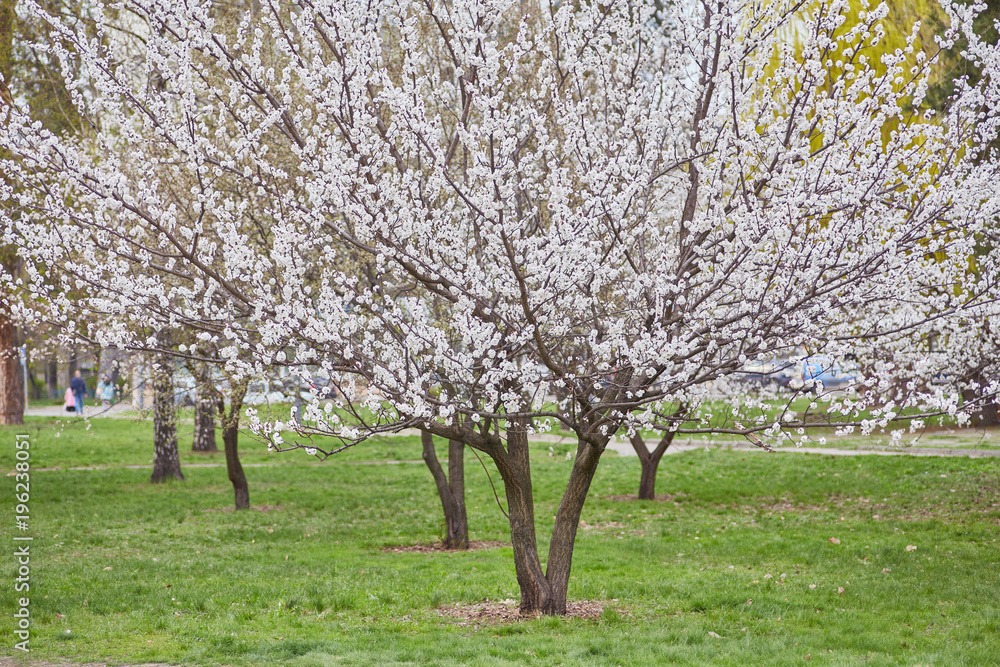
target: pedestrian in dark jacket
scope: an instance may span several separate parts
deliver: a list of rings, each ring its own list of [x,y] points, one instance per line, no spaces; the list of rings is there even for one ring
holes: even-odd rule
[[[87,389],[86,384],[83,378],[80,370],[76,370],[75,374],[70,383],[70,389],[72,390],[76,405],[76,411],[78,415],[82,416],[84,407],[84,399]]]

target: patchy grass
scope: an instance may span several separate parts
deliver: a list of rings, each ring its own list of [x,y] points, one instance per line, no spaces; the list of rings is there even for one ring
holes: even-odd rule
[[[31,472],[31,658],[243,665],[413,664],[686,664],[726,665],[841,664],[998,664],[1000,655],[1000,460],[897,457],[768,456],[749,452],[690,451],[664,459],[657,484],[663,501],[624,500],[639,484],[636,459],[610,456],[602,462],[586,505],[574,559],[570,599],[604,605],[597,618],[545,618],[514,622],[448,617],[440,610],[518,598],[510,546],[458,553],[384,550],[434,541],[441,533],[440,507],[414,437],[361,446],[321,465],[301,465],[310,459],[299,453],[271,455],[245,437],[247,467],[252,503],[267,511],[226,512],[233,499],[224,468],[186,467],[186,482],[148,485],[149,469],[120,467],[150,460],[150,425],[119,419],[94,419],[90,428],[65,428],[57,439],[49,422],[0,430],[0,466],[13,468],[14,432],[31,434],[31,466],[58,465],[63,469]],[[534,473],[540,539],[544,544],[569,468],[565,446],[538,445]],[[471,454],[466,459],[472,539],[508,541],[506,521],[497,507],[483,468]],[[13,592],[0,598],[0,655],[13,655]],[[13,506],[14,479],[6,476],[0,492]],[[13,545],[13,515],[0,528],[5,543]],[[185,454],[185,462],[223,459]],[[100,465],[97,470],[68,470],[74,465]],[[9,555],[5,571],[12,580],[14,561]]]

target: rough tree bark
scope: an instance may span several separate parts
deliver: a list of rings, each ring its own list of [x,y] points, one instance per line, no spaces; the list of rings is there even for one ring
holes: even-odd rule
[[[631,436],[630,441],[639,458],[641,466],[641,473],[638,496],[639,500],[655,500],[655,488],[656,476],[659,463],[672,442],[675,432],[667,431],[652,452],[648,449],[642,436],[637,432]]]
[[[4,295],[0,294],[0,424],[23,424],[24,400],[24,391],[23,378],[17,348],[17,336]],[[3,82],[0,82],[0,110],[11,104],[11,95],[4,82],[11,81],[11,55],[15,14],[15,0],[0,0],[0,72]],[[3,273],[16,274],[18,267],[18,258],[13,247],[0,247],[0,261],[3,265]]]
[[[573,548],[581,514],[602,450],[595,444],[581,440],[566,489],[555,517],[546,568],[542,568],[537,547],[526,421],[511,417],[508,421],[506,452],[497,452],[493,457],[504,482],[508,504],[515,569],[521,595],[520,609],[524,613],[538,612],[549,615],[564,615],[566,611],[568,587],[571,569]]]
[[[6,313],[4,304],[0,301],[0,424],[23,424],[24,402],[24,388],[22,370],[18,355],[16,329]]]
[[[446,531],[443,543],[447,549],[469,549],[469,533],[465,500],[464,477],[464,443],[449,439],[448,474],[445,474],[437,458],[432,433],[422,429],[421,436],[423,448],[423,458],[435,481],[445,517]]]
[[[221,396],[218,400],[218,410],[223,422],[223,440],[228,476],[233,486],[236,510],[250,508],[248,484],[245,473],[240,462],[238,451],[239,417],[246,392],[247,386],[245,382],[235,383],[230,392],[230,408],[227,416],[224,403]]]
[[[176,425],[176,415],[173,386],[172,358],[168,355],[163,354],[158,356],[157,362],[154,366],[153,379],[154,465],[151,482],[159,483],[169,479],[184,480],[180,465]]]
[[[216,437],[215,414],[217,402],[214,389],[210,386],[211,376],[206,367],[203,365],[196,369],[194,432],[192,451],[205,452],[217,452]]]

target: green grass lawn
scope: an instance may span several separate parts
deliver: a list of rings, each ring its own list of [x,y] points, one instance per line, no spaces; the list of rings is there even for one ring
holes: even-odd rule
[[[223,462],[223,455],[182,455],[186,482],[150,485],[151,425],[115,418],[68,424],[56,435],[53,420],[34,419],[24,428],[0,428],[0,466],[13,470],[15,432],[31,435],[31,659],[196,664],[386,665],[397,664],[778,665],[809,664],[984,665],[1000,663],[1000,459],[896,457],[769,456],[758,452],[690,451],[664,459],[656,488],[670,497],[662,502],[621,500],[639,484],[635,458],[607,457],[601,464],[584,511],[575,554],[570,599],[605,601],[604,615],[595,620],[546,618],[505,625],[465,624],[437,613],[441,606],[518,598],[510,547],[461,553],[393,553],[381,547],[435,542],[441,531],[440,509],[428,471],[419,461],[417,438],[394,438],[359,446],[319,466],[302,453],[271,454],[245,436],[242,447],[247,468],[252,504],[267,510],[231,513],[232,492],[223,467],[196,467],[197,462]],[[566,445],[539,445],[533,468],[540,536],[544,544],[569,468]],[[506,541],[507,527],[478,460],[466,457],[472,539]],[[15,655],[13,630],[15,558],[3,559],[7,593],[0,600],[0,655]],[[0,531],[11,555],[14,549],[14,477],[5,477],[1,490],[9,516]]]

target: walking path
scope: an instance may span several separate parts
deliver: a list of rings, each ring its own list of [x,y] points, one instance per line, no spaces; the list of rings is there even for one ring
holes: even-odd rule
[[[836,456],[852,456],[871,455],[894,456],[904,455],[919,456],[986,458],[1000,456],[1000,449],[953,448],[909,446],[893,447],[872,447],[853,449],[842,449],[834,447],[815,447],[786,445],[774,449],[774,453],[806,453]],[[767,453],[758,447],[746,441],[732,440],[713,440],[698,444],[690,440],[680,443],[672,444],[666,453],[670,455],[700,449],[718,449]],[[84,418],[106,417],[123,418],[137,417],[136,411],[127,403],[119,403],[106,408],[91,406],[85,407]],[[72,419],[75,415],[66,412],[62,406],[43,406],[25,410],[25,416],[57,416]],[[607,447],[621,456],[637,456],[629,442],[621,438],[615,438]],[[531,441],[564,444],[575,442],[568,435],[548,434],[535,434]],[[407,429],[397,435],[402,436],[419,435],[419,430]],[[205,463],[188,466],[217,467],[225,464]],[[373,463],[403,463],[403,461],[390,462],[369,462]],[[243,464],[266,466],[271,464]]]
[[[87,418],[104,417],[119,417],[136,412],[128,403],[119,403],[113,404],[107,408],[93,405],[93,401],[91,401],[85,406],[83,416]],[[77,416],[74,412],[67,412],[64,406],[60,405],[47,405],[49,406],[30,407],[24,411],[25,416],[41,416],[73,418]]]
[[[903,455],[951,457],[1000,457],[1000,449],[948,448],[915,447],[842,449],[834,447],[797,447],[790,444],[773,449],[773,453],[810,453],[840,456],[879,455]],[[729,440],[714,440],[699,444],[689,441],[671,445],[665,453],[669,455],[701,449],[715,449],[769,453],[759,447],[745,441]],[[615,439],[608,444],[608,449],[613,450],[621,456],[637,456],[631,444],[623,439]],[[540,434],[531,438],[537,441],[560,443],[573,442],[569,437]]]

